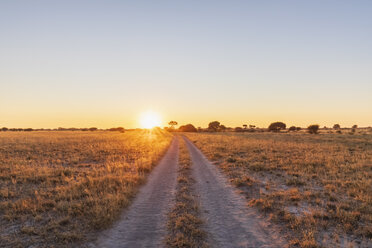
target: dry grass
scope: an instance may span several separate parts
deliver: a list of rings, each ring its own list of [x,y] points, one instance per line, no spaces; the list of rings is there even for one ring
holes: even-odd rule
[[[0,247],[17,247],[33,246],[37,247],[70,246],[73,242],[77,243],[89,238],[91,233],[108,226],[130,202],[146,175],[153,167],[169,145],[171,138],[170,134],[160,131],[133,131],[122,134],[114,132],[40,132],[20,133],[0,132]]]
[[[168,229],[169,233],[167,239],[167,247],[208,247],[206,241],[206,233],[202,229],[203,222],[200,218],[200,212],[196,198],[193,192],[193,188],[194,180],[191,175],[191,165],[190,156],[183,139],[180,139],[179,168],[177,182],[178,180],[177,186],[176,199],[174,207],[169,214]]]
[[[372,134],[327,134],[315,135],[300,133],[289,134],[255,133],[213,133],[186,134],[204,153],[222,169],[230,179],[232,183],[244,191],[249,201],[249,205],[257,207],[273,220],[283,224],[283,229],[292,230],[292,245],[303,247],[333,247],[338,246],[349,247],[367,247],[372,245]]]

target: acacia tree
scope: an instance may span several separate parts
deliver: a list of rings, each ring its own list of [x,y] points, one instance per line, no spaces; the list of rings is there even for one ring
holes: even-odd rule
[[[282,122],[273,122],[275,123],[271,123],[268,128],[269,131],[278,132],[281,130],[285,130],[286,128],[286,124]]]
[[[247,129],[247,124],[243,124],[244,129]]]
[[[212,121],[214,122],[210,122],[208,125],[208,129],[211,131],[212,131],[216,132],[219,128],[220,126],[220,122],[218,121]]]
[[[170,121],[168,124],[170,125],[173,130],[175,125],[176,126],[179,124],[175,121]]]
[[[333,129],[336,129],[337,130],[341,128],[339,124],[334,124]]]

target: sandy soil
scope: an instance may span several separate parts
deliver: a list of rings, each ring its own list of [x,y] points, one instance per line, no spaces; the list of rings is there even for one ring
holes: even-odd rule
[[[206,223],[206,230],[209,234],[211,247],[286,247],[286,242],[281,237],[276,228],[263,218],[260,217],[256,210],[248,207],[245,199],[231,186],[214,165],[212,165],[190,140],[184,137],[188,148],[190,152],[193,164],[193,175],[196,181],[196,193],[200,195],[200,201],[202,213]]]
[[[176,184],[178,159],[178,153],[179,147],[177,138],[174,138],[170,147],[166,154],[160,162],[154,169],[148,178],[147,183],[140,190],[132,204],[127,211],[124,212],[120,220],[110,229],[102,233],[102,234],[94,244],[89,247],[165,247],[164,239],[166,235],[167,214],[172,205],[172,201],[174,200]]]

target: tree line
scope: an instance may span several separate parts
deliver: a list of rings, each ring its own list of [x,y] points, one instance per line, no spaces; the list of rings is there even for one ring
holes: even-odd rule
[[[222,132],[226,131],[245,132],[261,132],[265,131],[274,132],[281,132],[286,130],[289,132],[295,132],[303,130],[301,127],[291,126],[287,129],[287,125],[283,122],[278,121],[270,124],[267,129],[258,127],[254,125],[250,125],[244,124],[240,127],[230,128],[232,127],[227,127],[218,121],[213,121],[208,124],[208,127],[204,128],[199,127],[197,128],[191,124],[182,125],[177,129],[178,121],[169,121],[169,127],[164,128],[169,131],[190,132]],[[308,133],[313,134],[317,134],[321,126],[317,124],[310,124],[306,129]],[[338,124],[334,124],[332,129],[336,130],[337,133],[341,133],[341,126]],[[355,132],[358,127],[357,125],[353,125],[351,131],[351,132]],[[331,129],[324,126],[323,129]]]

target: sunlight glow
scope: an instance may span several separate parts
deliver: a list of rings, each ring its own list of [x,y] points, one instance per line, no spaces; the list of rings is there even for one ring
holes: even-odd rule
[[[156,113],[151,111],[146,111],[148,112],[143,113],[140,118],[140,123],[142,128],[150,129],[156,127],[156,126],[160,126],[161,122],[160,116]]]

